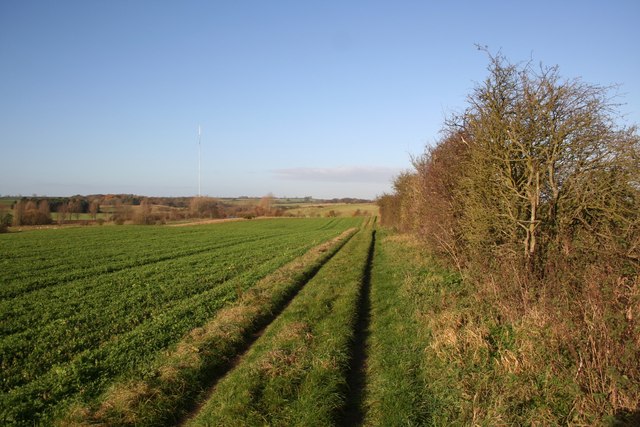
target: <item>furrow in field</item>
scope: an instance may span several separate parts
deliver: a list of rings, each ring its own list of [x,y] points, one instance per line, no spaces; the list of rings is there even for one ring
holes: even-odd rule
[[[191,258],[190,263],[183,260],[174,260],[156,268],[147,268],[143,271],[116,274],[79,282],[73,287],[54,288],[7,302],[0,303],[3,311],[1,349],[5,348],[4,341],[11,340],[14,346],[17,339],[27,340],[34,346],[40,341],[46,342],[61,332],[69,333],[75,329],[85,343],[93,342],[92,334],[95,330],[97,340],[101,340],[119,332],[129,330],[132,326],[156,315],[158,310],[164,311],[173,304],[216,287],[251,269],[259,263],[273,258],[272,254],[265,253],[245,259],[241,266],[237,263],[243,260],[243,254],[247,252],[247,245],[237,249],[215,255],[204,254]],[[58,350],[70,340],[75,341],[73,336],[59,337],[63,342],[51,342]],[[271,245],[282,252],[291,250],[286,244]],[[219,268],[209,271],[209,266],[216,261]],[[38,351],[47,353],[43,345]],[[108,323],[110,329],[104,330]]]
[[[221,224],[210,226],[176,229],[157,227],[112,227],[80,229],[50,230],[3,235],[0,253],[0,299],[17,296],[24,290],[41,288],[72,280],[152,263],[156,259],[169,259],[223,247],[239,242],[277,236],[281,237],[283,232],[298,232],[322,231],[327,221],[323,220],[277,222],[268,221]],[[350,222],[351,218],[344,218],[332,225],[333,229],[346,229],[345,223]]]
[[[77,312],[80,307],[74,306],[76,300],[83,299],[81,295],[74,295],[75,288],[80,289],[84,295],[94,296],[96,286],[108,288],[108,292],[98,298],[102,304],[114,298],[121,299],[118,290],[112,287],[120,283],[127,288],[134,288],[141,284],[166,279],[171,275],[176,278],[174,272],[186,269],[206,268],[214,262],[216,257],[222,256],[231,260],[231,264],[240,260],[243,265],[247,263],[232,252],[251,254],[255,241],[249,240],[241,244],[233,245],[199,256],[193,256],[168,260],[159,265],[135,269],[135,274],[124,274],[100,275],[88,281],[79,281],[74,283],[72,289],[65,289],[59,286],[48,290],[41,290],[36,293],[18,298],[14,298],[5,303],[0,303],[2,315],[2,336],[16,332],[10,325],[14,320],[18,322],[21,328],[28,326],[38,326],[30,322],[35,321],[47,324],[61,317],[68,318],[69,313]],[[233,265],[225,266],[224,259],[222,264],[217,266],[216,270],[225,270],[218,280],[214,277],[205,280],[212,283],[226,280],[229,274],[228,267],[232,274],[238,267]],[[56,307],[61,307],[66,310],[72,310],[68,313],[52,311]],[[32,318],[25,318],[21,316],[29,313],[33,314]],[[300,239],[287,239],[292,242],[304,239],[302,234]],[[38,307],[39,302],[46,302],[45,307]],[[279,249],[273,244],[269,244],[270,249]],[[283,242],[276,240],[275,244]],[[237,250],[232,248],[239,245]],[[170,298],[175,299],[175,295]]]
[[[46,270],[46,277],[39,278],[37,270],[33,270],[29,273],[37,279],[22,284],[17,280],[13,281],[18,285],[7,284],[1,288],[0,299],[6,300],[53,286],[61,286],[76,280],[80,280],[98,275],[110,274],[169,261],[185,258],[219,249],[225,249],[250,242],[255,243],[280,237],[275,234],[249,239],[235,238],[222,242],[194,249],[176,251],[148,257],[134,257],[129,254],[124,254],[120,265],[113,263],[113,259],[100,259],[98,265],[80,270],[65,271],[64,266],[57,268],[45,267],[41,270]]]
[[[349,364],[353,361],[353,344],[362,303],[361,295],[369,264],[372,236],[371,228],[363,229],[343,247],[307,284],[279,317],[275,319],[234,368],[218,382],[210,398],[196,415],[185,424],[189,425],[334,425],[340,421],[347,401]]]
[[[245,293],[234,305],[220,310],[213,320],[191,332],[169,353],[158,360],[152,373],[144,378],[115,384],[96,405],[73,409],[66,418],[65,423],[146,424],[162,424],[173,423],[182,418],[196,397],[228,370],[237,354],[241,353],[251,344],[258,332],[274,319],[304,285],[354,234],[354,229],[350,229],[328,242],[316,247],[262,279]]]
[[[193,310],[209,300],[215,305],[206,304],[212,308],[203,310],[203,316],[220,306],[257,280],[256,276],[266,275],[282,264],[281,257],[273,258],[272,253],[282,253],[286,248],[286,244],[273,245],[274,252],[265,252],[245,260],[242,270],[223,272],[212,280],[208,280],[198,286],[191,286],[188,293],[176,291],[176,284],[191,279],[187,274],[189,266],[174,269],[164,268],[159,271],[163,280],[172,285],[160,297],[157,280],[147,279],[153,287],[146,288],[149,292],[138,293],[137,288],[127,289],[125,277],[121,282],[126,286],[119,292],[115,292],[118,296],[117,305],[108,302],[109,295],[114,292],[113,287],[104,287],[100,290],[94,289],[91,304],[66,310],[50,316],[53,321],[43,320],[21,333],[4,336],[0,341],[0,353],[3,357],[3,390],[31,381],[57,365],[63,364],[83,353],[85,349],[102,347],[117,339],[125,339],[142,326],[150,332],[145,344],[134,356],[129,358],[129,363],[133,363],[145,353],[162,347],[162,343],[167,339],[167,334],[153,334],[148,325],[160,324],[162,319],[178,318],[169,326],[175,330],[183,320],[193,321]],[[23,355],[9,352],[27,345],[27,354]],[[130,309],[145,303],[149,308],[135,312]],[[230,259],[239,259],[240,253],[226,253]],[[168,281],[164,271],[170,271],[173,279]],[[27,374],[21,367],[25,364],[30,367]],[[130,292],[129,303],[125,297],[124,292]],[[60,309],[68,308],[63,301]],[[18,377],[20,382],[10,381]],[[15,322],[21,319],[16,316]]]

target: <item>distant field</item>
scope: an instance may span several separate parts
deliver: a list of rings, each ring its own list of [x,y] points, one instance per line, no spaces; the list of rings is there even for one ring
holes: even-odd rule
[[[93,216],[89,213],[83,213],[77,214],[67,214],[67,221],[70,220],[75,221],[73,220],[88,221],[93,220]],[[104,212],[95,214],[97,219],[105,219],[105,220],[109,218],[111,214]],[[58,212],[52,212],[51,215],[52,221],[55,223],[58,219]]]
[[[330,212],[334,212],[336,216],[344,217],[351,216],[355,214],[377,216],[378,214],[378,206],[373,203],[355,203],[351,204],[345,203],[299,203],[295,204],[278,204],[277,207],[281,207],[286,209],[287,214],[291,214],[295,216],[314,217],[324,217],[330,215]]]

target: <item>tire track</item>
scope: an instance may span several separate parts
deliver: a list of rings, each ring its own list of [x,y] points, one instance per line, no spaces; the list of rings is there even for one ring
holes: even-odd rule
[[[351,354],[350,368],[347,374],[347,391],[344,412],[339,424],[345,426],[351,426],[362,425],[365,413],[364,405],[366,393],[367,349],[370,332],[371,312],[371,273],[375,249],[376,231],[373,230],[362,281],[362,285],[358,302],[358,316],[354,330],[354,336]]]
[[[337,248],[325,259],[308,272],[300,283],[288,292],[274,308],[269,315],[257,321],[253,330],[248,331],[246,339],[238,348],[235,356],[231,358],[224,364],[214,371],[209,373],[210,377],[207,383],[203,384],[204,391],[197,400],[191,406],[187,408],[187,412],[179,418],[175,425],[183,426],[196,417],[215,391],[217,384],[231,371],[238,365],[249,351],[254,343],[263,335],[265,331],[280,315],[291,303],[308,282],[312,280],[321,268],[329,262],[356,233],[340,242]]]
[[[354,227],[332,239],[314,247],[304,254],[265,277],[245,293],[237,303],[222,310],[208,323],[191,331],[153,367],[153,372],[143,378],[129,380],[125,379],[113,385],[100,400],[64,414],[62,424],[141,425],[174,425],[182,423],[199,409],[199,403],[210,394],[217,383],[236,363],[275,318],[284,310],[297,294],[316,274],[356,233]]]

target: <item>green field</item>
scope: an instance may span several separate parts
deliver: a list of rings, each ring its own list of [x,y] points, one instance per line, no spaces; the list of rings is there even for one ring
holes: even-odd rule
[[[516,352],[516,340],[526,340],[524,332],[492,322],[491,307],[474,299],[472,286],[458,274],[439,267],[416,240],[376,226],[376,217],[270,219],[177,227],[136,226],[60,228],[19,232],[0,235],[0,355],[2,366],[1,425],[120,425],[141,426],[182,425],[205,426],[283,425],[316,426],[347,425],[507,425],[558,424],[583,419],[572,408],[579,395],[568,369],[544,370],[536,378],[520,368],[524,355]],[[544,366],[544,349],[540,349],[538,365]]]
[[[88,213],[81,213],[77,214],[73,213],[67,215],[66,222],[73,221],[90,221],[94,219],[92,214]],[[96,214],[96,219],[108,220],[111,214],[106,212],[101,212]],[[59,214],[56,212],[51,212],[51,218],[54,224],[59,220]]]
[[[286,204],[275,205],[285,209],[287,214],[295,216],[310,217],[325,217],[329,216],[346,217],[357,215],[363,215],[374,216],[378,215],[379,207],[374,203],[306,203]]]
[[[190,425],[332,425],[340,421],[346,409],[348,376],[359,313],[359,302],[365,283],[373,235],[370,227],[365,227],[340,250],[304,288],[283,313],[274,321],[232,372],[219,383],[215,392]]]
[[[2,235],[0,242],[0,294],[2,381],[2,420],[4,424],[29,424],[49,421],[64,414],[71,403],[95,401],[117,378],[136,376],[144,377],[167,348],[175,344],[188,332],[204,324],[222,308],[234,302],[260,280],[316,246],[359,224],[361,219],[331,219],[270,220],[182,228],[144,227],[81,228],[34,231]]]

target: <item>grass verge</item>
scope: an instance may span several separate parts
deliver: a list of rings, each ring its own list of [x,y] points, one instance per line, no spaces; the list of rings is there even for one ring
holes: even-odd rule
[[[364,402],[365,418],[364,425],[423,425],[429,423],[428,398],[423,392],[426,388],[421,371],[423,352],[426,341],[425,336],[421,336],[420,326],[416,319],[416,306],[407,286],[408,280],[416,274],[411,252],[402,244],[390,237],[388,230],[382,229],[378,232],[371,280],[371,311],[366,378],[366,398]]]
[[[562,343],[554,340],[549,322],[538,312],[533,311],[518,319],[505,319],[492,295],[480,293],[474,283],[440,267],[413,238],[380,230],[372,274],[372,307],[367,365],[367,389],[365,425],[599,425],[602,421],[582,419],[575,405],[580,392],[576,385],[568,354],[562,352]]]

